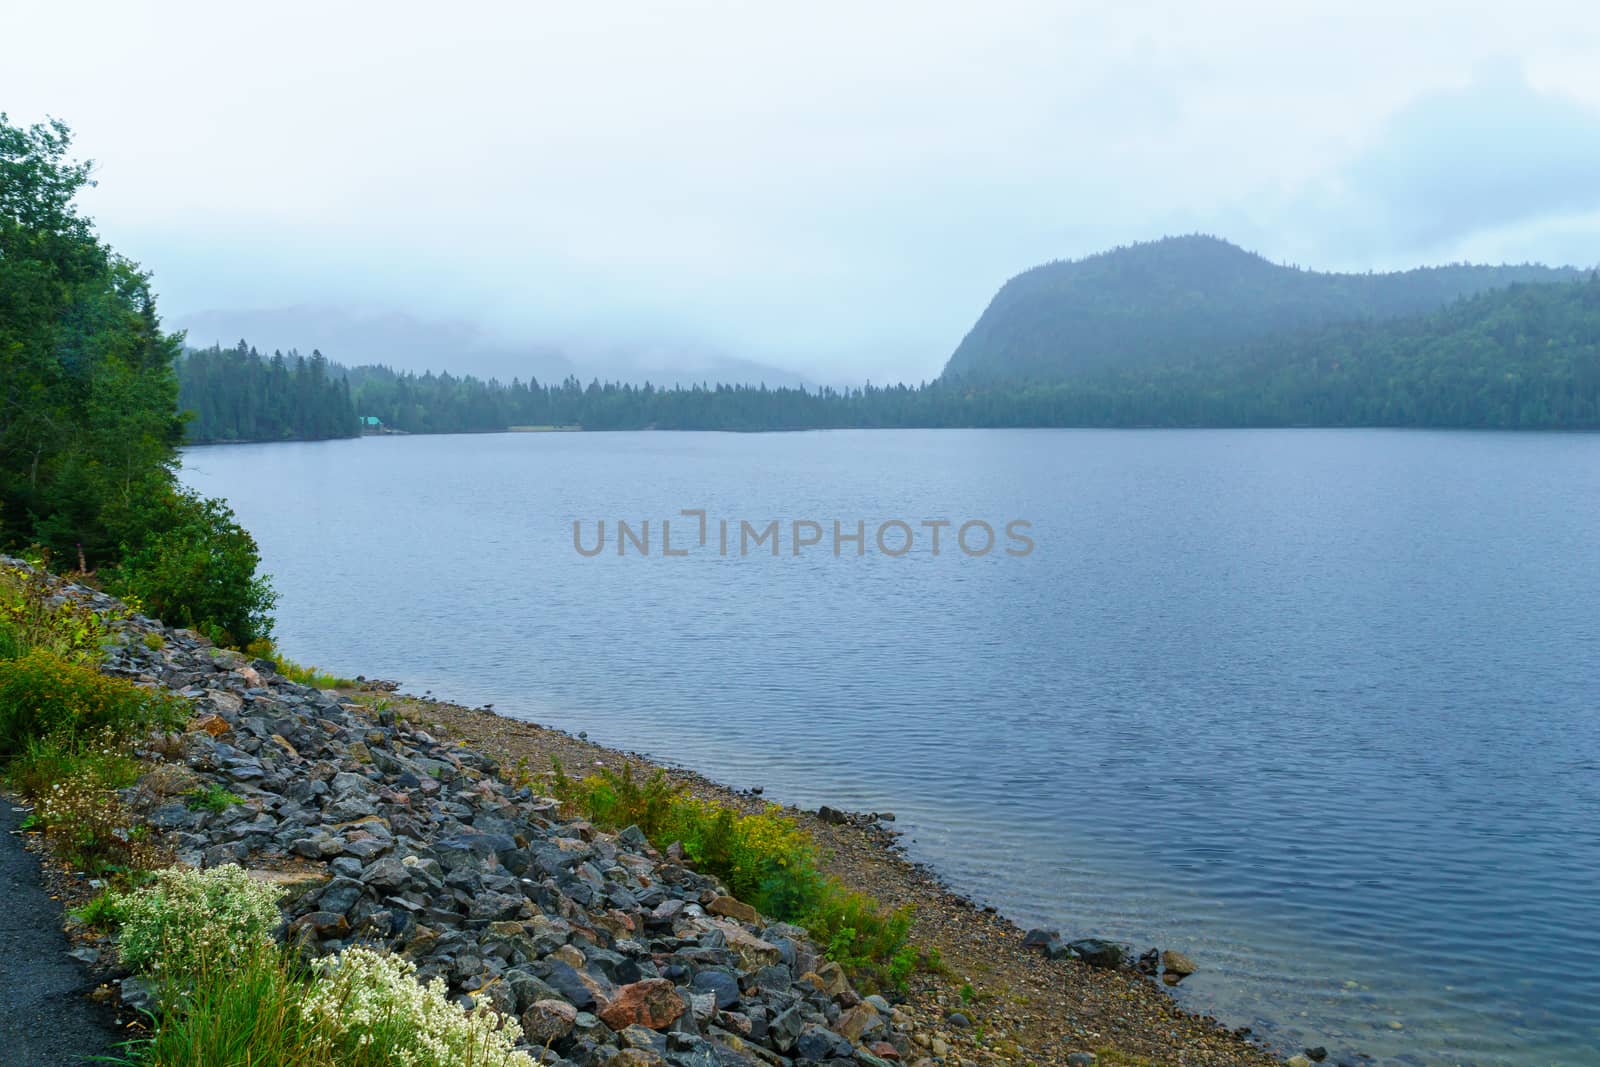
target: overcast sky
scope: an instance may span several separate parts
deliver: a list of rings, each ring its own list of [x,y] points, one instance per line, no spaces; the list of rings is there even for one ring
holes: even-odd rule
[[[1280,261],[1336,270],[1464,260],[1600,261],[1600,19],[1592,2],[1165,3],[961,2],[346,4],[31,3],[1,0],[0,108],[15,122],[66,119],[101,182],[84,200],[110,242],[154,271],[166,320],[218,332],[286,307],[308,322],[406,322],[479,343],[398,359],[508,375],[504,353],[551,344],[582,356],[609,346],[717,353],[828,381],[932,378],[1002,281],[1032,264],[1177,232],[1212,231]],[[342,355],[329,339],[294,339]]]

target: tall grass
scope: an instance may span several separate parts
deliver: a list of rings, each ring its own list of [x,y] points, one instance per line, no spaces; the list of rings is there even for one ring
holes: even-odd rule
[[[160,1021],[151,1042],[135,1049],[123,1064],[153,1067],[317,1067],[334,1061],[312,1058],[320,1025],[304,1016],[299,1007],[308,978],[294,967],[276,945],[259,945],[228,967],[212,961],[193,975],[191,986],[164,999]]]
[[[604,768],[580,781],[567,776],[559,760],[554,760],[554,790],[558,798],[602,827],[614,830],[636,825],[657,848],[680,842],[686,858],[727,884],[732,894],[772,918],[804,925],[831,956],[865,985],[902,986],[916,957],[906,945],[913,916],[910,908],[888,909],[869,896],[849,890],[839,880],[820,871],[815,845],[809,835],[774,805],[761,813],[747,814],[717,802],[688,796],[659,769],[641,779],[626,761],[620,773]]]
[[[110,637],[110,631],[104,620],[92,609],[55,596],[51,581],[41,569],[29,570],[11,566],[0,566],[0,660],[15,658],[39,648],[71,662],[91,662],[100,658]]]
[[[176,726],[186,714],[187,705],[181,700],[124,680],[103,676],[91,666],[69,660],[39,646],[16,658],[0,662],[0,760],[7,760],[19,754],[32,739],[50,739],[67,748],[100,740],[108,733],[123,739],[146,729]]]
[[[263,638],[250,643],[244,653],[255,658],[271,660],[274,664],[277,673],[294,682],[316,689],[343,689],[354,688],[357,683],[353,680],[322,671],[313,666],[302,666],[280,653],[271,640]]]

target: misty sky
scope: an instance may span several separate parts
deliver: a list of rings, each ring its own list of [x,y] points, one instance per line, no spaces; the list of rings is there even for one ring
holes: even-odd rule
[[[581,372],[616,351],[663,364],[740,358],[828,382],[932,378],[1002,281],[1032,264],[1171,233],[1211,231],[1280,261],[1337,270],[1462,260],[1600,262],[1600,21],[1592,3],[1169,3],[672,3],[345,4],[0,3],[0,106],[15,122],[66,119],[102,183],[84,201],[110,242],[154,271],[168,324],[195,326],[194,342],[233,341],[247,326],[284,335],[252,339],[358,357],[363,322],[380,349],[396,337],[393,363],[512,375],[520,351],[562,349]]]

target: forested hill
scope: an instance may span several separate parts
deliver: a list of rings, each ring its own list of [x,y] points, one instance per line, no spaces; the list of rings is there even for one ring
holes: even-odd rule
[[[1522,429],[1600,429],[1600,274],[1592,273],[1579,282],[1520,285],[1484,293],[1423,316],[1333,325],[1257,340],[1222,358],[1102,373],[1082,383],[1057,386],[1058,395],[1076,396],[1081,411],[1097,410],[1097,417],[1081,425],[1362,426]]]
[[[331,363],[327,373],[349,387],[358,414],[379,417],[387,428],[415,433],[496,431],[518,426],[621,430],[788,430],[825,428],[1127,426],[1367,426],[1526,429],[1600,429],[1600,275],[1574,282],[1513,285],[1407,318],[1360,320],[1259,339],[1207,357],[1084,373],[1066,382],[976,383],[944,379],[922,386],[871,387],[846,390],[725,386],[664,389],[594,382],[485,381],[469,376],[398,373],[378,366],[342,370]]]
[[[1573,281],[1583,272],[1533,265],[1511,266],[1450,265],[1383,274],[1322,273],[1281,266],[1214,237],[1194,235],[1136,244],[1070,262],[1053,262],[1025,272],[1006,283],[949,359],[942,377],[970,382],[1053,382],[1103,371],[1136,369],[1230,355],[1257,338],[1295,333],[1335,323],[1389,319],[1426,314],[1464,297],[1518,283]]]

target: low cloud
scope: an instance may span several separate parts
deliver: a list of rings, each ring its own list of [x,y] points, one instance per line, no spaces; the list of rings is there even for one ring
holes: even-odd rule
[[[1519,69],[1496,66],[1462,89],[1426,95],[1394,114],[1368,148],[1342,170],[1331,191],[1339,210],[1326,217],[1348,225],[1348,235],[1378,254],[1448,255],[1484,242],[1486,235],[1549,230],[1566,219],[1576,222],[1600,209],[1600,112],[1574,99],[1533,89]],[[1531,258],[1526,248],[1517,258]]]

